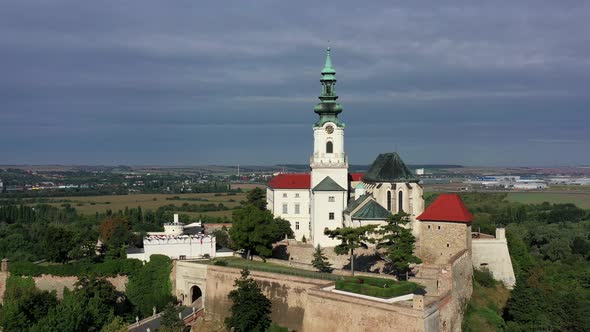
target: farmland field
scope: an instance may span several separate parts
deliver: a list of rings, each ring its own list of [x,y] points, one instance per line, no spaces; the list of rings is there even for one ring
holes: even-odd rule
[[[192,194],[142,194],[120,195],[96,196],[86,196],[64,197],[47,198],[46,203],[55,206],[67,203],[72,205],[80,214],[93,215],[97,212],[102,213],[109,209],[113,211],[123,210],[126,207],[132,208],[140,206],[144,210],[155,210],[162,206],[172,204],[176,206],[180,206],[185,203],[194,204],[222,203],[230,209],[239,205],[241,201],[246,199],[246,193],[240,193],[233,195],[209,193],[196,193]],[[186,214],[218,216],[231,216],[231,210],[226,211],[199,212],[193,213],[181,212]],[[181,199],[170,199],[176,197]]]
[[[536,204],[545,202],[554,203],[572,203],[581,208],[590,209],[590,192],[586,193],[580,192],[571,193],[565,192],[512,192],[507,194],[507,201],[516,202],[527,204],[535,203]]]

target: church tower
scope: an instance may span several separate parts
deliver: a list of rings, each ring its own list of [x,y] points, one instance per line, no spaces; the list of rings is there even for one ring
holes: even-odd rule
[[[335,88],[336,83],[335,72],[332,66],[330,48],[328,48],[325,65],[321,73],[322,77],[320,81],[322,85],[322,92],[319,97],[320,101],[314,108],[314,112],[319,115],[319,119],[314,125],[314,150],[310,160],[310,165],[312,170],[311,187],[313,188],[327,176],[330,176],[339,185],[344,188],[348,188],[348,160],[344,150],[344,132],[345,124],[338,119],[338,114],[342,112],[342,106],[335,101],[338,99]]]
[[[336,73],[332,65],[330,49],[328,47],[324,69],[321,72],[322,93],[319,97],[320,101],[314,108],[314,112],[319,115],[319,119],[314,125],[314,150],[310,159],[311,175],[311,239],[314,246],[319,244],[323,247],[336,245],[340,242],[331,239],[324,235],[324,228],[334,229],[343,226],[342,211],[346,208],[348,197],[348,160],[344,150],[344,130],[345,124],[338,119],[338,114],[342,112],[342,106],[336,102],[338,98],[335,87],[336,81]]]

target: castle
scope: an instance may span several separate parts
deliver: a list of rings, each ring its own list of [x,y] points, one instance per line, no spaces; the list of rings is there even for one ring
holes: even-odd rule
[[[299,174],[279,174],[270,181],[267,188],[267,207],[276,216],[290,221],[296,240],[309,239],[313,246],[332,247],[340,243],[324,234],[324,230],[345,226],[350,227],[372,224],[384,224],[390,215],[403,211],[409,214],[414,235],[419,238],[420,228],[415,221],[417,216],[423,212],[424,206],[422,186],[397,153],[380,154],[371,166],[366,174],[350,173],[348,161],[344,146],[345,123],[337,117],[344,109],[337,101],[335,71],[332,65],[330,48],[328,48],[324,67],[321,72],[322,91],[319,97],[320,101],[314,108],[320,119],[313,125],[314,143],[313,152],[310,158],[311,173]]]
[[[344,124],[337,116],[342,112],[335,89],[336,79],[328,48],[325,67],[322,71],[320,103],[314,108],[320,119],[313,126],[314,148],[310,161],[311,172],[300,174],[279,174],[269,182],[267,190],[267,207],[276,216],[289,220],[297,241],[280,241],[286,243],[289,260],[268,258],[274,264],[315,270],[309,263],[313,247],[300,241],[307,238],[314,246],[333,247],[339,243],[323,234],[324,230],[342,227],[357,227],[369,224],[383,224],[393,214],[403,211],[410,215],[412,233],[418,238],[415,252],[424,262],[415,266],[410,280],[423,286],[423,290],[389,299],[384,299],[334,290],[334,281],[253,270],[251,275],[272,302],[271,320],[296,331],[385,331],[394,330],[423,332],[446,331],[460,331],[464,311],[473,291],[472,279],[473,267],[488,267],[496,279],[503,280],[509,287],[514,277],[503,229],[498,229],[496,237],[480,235],[472,236],[471,227],[473,217],[457,194],[442,194],[425,210],[422,186],[397,153],[380,154],[365,174],[349,172],[348,159],[344,151]],[[234,280],[239,277],[239,269],[179,260],[174,263],[175,294],[185,305],[202,304],[206,319],[221,321],[228,315],[232,304],[227,295],[234,287]],[[296,254],[290,247],[306,252]]]

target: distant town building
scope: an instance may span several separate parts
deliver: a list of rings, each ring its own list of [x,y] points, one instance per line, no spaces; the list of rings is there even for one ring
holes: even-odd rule
[[[509,189],[529,190],[540,189],[546,189],[548,186],[546,181],[532,177],[510,176],[483,176],[476,180],[468,181],[468,183],[482,185],[486,187],[493,187]]]

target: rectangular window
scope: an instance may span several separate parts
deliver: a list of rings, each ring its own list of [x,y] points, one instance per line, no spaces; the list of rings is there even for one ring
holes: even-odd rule
[[[334,220],[335,216],[334,212],[330,212],[329,215],[329,220]]]
[[[288,212],[288,204],[283,204],[282,208],[282,212],[283,214],[287,214]]]
[[[300,204],[295,204],[294,213],[296,214],[300,214]]]
[[[295,196],[295,198],[299,198],[300,197],[299,193],[296,193]]]
[[[300,225],[299,222],[295,222],[295,229],[298,230],[299,230]]]
[[[333,196],[329,196],[328,199],[329,202],[335,202],[335,197]]]
[[[311,223],[309,223],[309,229],[311,232]]]
[[[287,198],[287,193],[283,193],[283,198]]]

